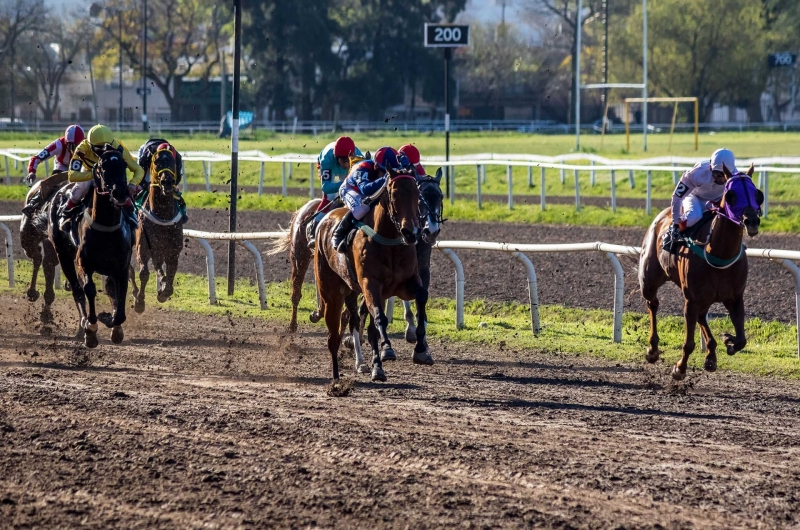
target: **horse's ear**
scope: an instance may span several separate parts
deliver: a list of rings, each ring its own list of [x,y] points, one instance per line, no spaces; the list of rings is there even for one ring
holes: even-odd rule
[[[443,168],[439,167],[436,172],[435,175],[435,179],[437,183],[438,184],[439,184],[443,174],[442,169]]]
[[[725,175],[727,178],[731,178],[732,176],[732,174],[725,164],[723,162],[723,171]]]
[[[764,195],[762,191],[760,190],[756,190],[755,197],[756,202],[759,206],[763,205],[764,201]],[[751,168],[752,170],[752,165]]]
[[[733,190],[729,190],[724,194],[724,199],[725,203],[732,206],[736,204],[737,197],[734,191]]]
[[[751,162],[749,169],[747,171],[747,175],[750,177],[752,177],[754,173],[754,164]]]
[[[364,155],[364,159],[366,160],[370,160],[372,159],[372,155],[370,151],[366,151],[366,152]]]

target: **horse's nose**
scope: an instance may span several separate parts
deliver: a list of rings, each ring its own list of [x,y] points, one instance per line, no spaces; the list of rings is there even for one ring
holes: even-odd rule
[[[416,242],[416,235],[417,229],[416,227],[412,230],[405,228],[401,229],[401,234],[407,243],[411,244]]]

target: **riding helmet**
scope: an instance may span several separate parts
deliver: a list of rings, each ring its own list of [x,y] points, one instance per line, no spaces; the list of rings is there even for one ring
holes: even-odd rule
[[[66,130],[64,136],[66,143],[79,144],[84,140],[85,136],[84,131],[80,125],[75,124],[69,126]]]
[[[387,169],[398,170],[400,167],[397,156],[397,151],[390,147],[381,147],[376,151],[373,159],[376,166],[381,169],[385,170]]]
[[[723,165],[733,174],[738,173],[735,163],[735,157],[732,151],[726,148],[722,148],[715,151],[711,156],[710,163],[712,171],[723,171]]]
[[[91,145],[96,146],[113,143],[114,135],[108,127],[98,124],[91,128],[88,134],[88,140]]]
[[[335,157],[348,157],[354,154],[356,150],[356,147],[354,142],[351,138],[346,136],[342,136],[337,139],[334,145],[333,153]]]

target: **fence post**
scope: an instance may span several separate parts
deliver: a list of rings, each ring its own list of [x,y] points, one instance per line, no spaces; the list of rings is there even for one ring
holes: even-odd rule
[[[486,166],[485,164],[481,166],[482,176],[482,183],[485,184],[487,179],[486,174]]]
[[[259,293],[260,305],[261,310],[267,309],[263,264],[261,256],[256,247],[249,241],[244,240],[239,242],[254,256],[257,281]]]
[[[8,156],[6,154],[5,159],[6,179],[6,185],[10,185],[11,183],[10,173]]]
[[[648,170],[646,180],[646,212],[649,216],[651,214],[652,204],[651,205],[652,199],[651,195],[652,189],[652,176],[651,171]]]
[[[769,171],[764,171],[763,187],[764,201],[762,209],[763,209],[763,217],[766,219],[768,216],[768,207],[769,185]]]
[[[288,177],[289,179],[293,179],[293,168],[294,164],[291,162],[289,162],[287,163],[288,167]]]
[[[633,170],[629,170],[629,174],[628,175],[630,187],[632,190],[635,187],[634,174]]]
[[[5,232],[6,240],[6,245],[7,267],[9,287],[15,287],[14,268],[14,255],[12,234],[9,228],[4,223],[0,223],[0,228]]]
[[[260,165],[260,171],[258,189],[258,196],[261,196],[263,192],[263,184],[265,173],[265,162],[262,161]]]
[[[512,166],[508,165],[507,168],[507,175],[508,197],[508,206],[509,210],[513,209],[513,171]]]
[[[207,193],[211,191],[210,178],[210,161],[207,168],[206,162],[202,162],[203,171],[205,180],[206,189]]]
[[[606,252],[606,256],[611,262],[615,277],[614,312],[613,338],[613,342],[620,343],[622,338],[622,319],[623,309],[624,287],[624,272],[616,255],[610,252]]]
[[[207,240],[201,238],[197,238],[198,243],[202,246],[205,252],[206,256],[208,283],[208,292],[209,304],[213,305],[217,304],[215,282],[215,266],[213,250],[211,248]]]
[[[580,213],[581,207],[580,199],[579,176],[579,171],[574,169],[575,191],[575,197],[576,211]]]
[[[481,187],[482,183],[481,182],[482,178],[481,170],[481,166],[477,164],[476,168],[477,172],[477,208],[482,210],[482,192]]]
[[[456,166],[450,166],[449,173],[450,177],[449,182],[450,188],[449,192],[450,198],[450,204],[453,205],[455,198],[455,191],[456,187],[455,182],[455,172]]]
[[[785,268],[792,274],[795,282],[796,314],[797,333],[798,345],[798,357],[800,357],[800,268],[792,261],[783,259],[778,261]]]
[[[309,164],[310,168],[310,198],[314,200],[315,192],[315,177],[316,179],[315,170],[315,166],[314,162]]]
[[[282,196],[285,197],[287,196],[287,176],[286,163],[282,161]]]
[[[450,249],[440,249],[451,261],[455,265],[456,279],[456,328],[460,330],[464,328],[464,273],[462,264],[455,252]]]
[[[611,173],[611,211],[617,214],[617,176],[614,170],[612,168]]]
[[[676,185],[677,187],[678,179],[678,172],[675,170],[674,169],[672,173],[673,179],[673,185]],[[676,167],[677,165],[674,161],[671,166]]]
[[[526,269],[529,292],[529,298],[531,318],[531,325],[534,336],[538,336],[541,330],[539,314],[539,310],[538,287],[535,269],[528,257],[519,252],[513,252],[512,255],[524,264]]]
[[[546,185],[545,187],[546,181],[546,168],[543,166],[541,166],[540,185],[540,206],[542,211],[546,211]]]
[[[560,170],[560,180],[562,185],[566,184],[565,183],[565,170],[566,169],[562,168]]]
[[[596,183],[596,172],[594,168],[590,170],[590,187],[594,187]],[[593,168],[595,165],[595,161],[591,159],[590,164]]]
[[[528,166],[528,187],[530,188],[534,187],[533,180],[533,166]]]

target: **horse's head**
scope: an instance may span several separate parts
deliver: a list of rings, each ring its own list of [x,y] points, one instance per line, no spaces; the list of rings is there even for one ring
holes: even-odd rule
[[[744,226],[749,236],[753,237],[758,234],[760,225],[761,207],[764,201],[764,195],[755,185],[752,180],[754,169],[752,163],[747,172],[732,174],[725,166],[723,169],[727,178],[725,185],[723,199],[720,206],[723,216]]]
[[[173,194],[174,188],[177,178],[177,162],[175,150],[170,144],[165,143],[160,145],[152,158],[150,171],[151,175],[150,188],[160,188],[162,194],[170,196]]]
[[[113,147],[107,143],[99,156],[98,162],[93,166],[93,177],[97,194],[109,196],[114,206],[121,208],[131,200],[126,178],[127,164],[124,159],[121,151]]]
[[[388,214],[407,244],[415,244],[419,230],[419,215],[420,195],[415,176],[406,170],[390,171],[386,187],[388,194]]]
[[[444,197],[440,187],[440,182],[442,175],[442,171],[440,167],[436,173],[436,177],[425,176],[418,180],[418,185],[420,193],[419,211],[420,215],[420,224],[422,227],[421,240],[427,243],[433,243],[436,239],[441,229],[441,223],[445,222],[442,218],[443,204]]]

